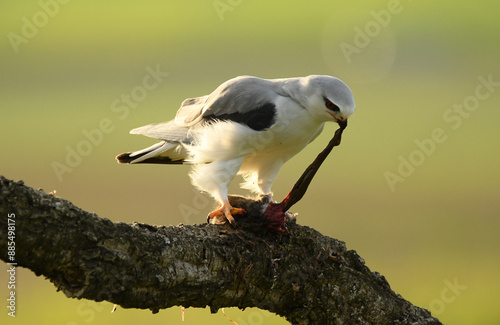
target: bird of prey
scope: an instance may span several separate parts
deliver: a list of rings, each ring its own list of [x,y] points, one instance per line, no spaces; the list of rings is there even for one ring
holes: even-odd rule
[[[243,209],[233,208],[228,201],[228,187],[235,175],[241,174],[245,180],[241,187],[261,195],[267,195],[271,198],[271,186],[283,164],[303,149],[320,134],[326,122],[333,121],[343,125],[354,112],[355,105],[352,93],[348,86],[338,78],[325,75],[311,75],[306,77],[275,79],[263,79],[251,76],[239,76],[223,83],[209,95],[184,100],[174,119],[166,122],[148,125],[131,130],[130,134],[141,134],[161,141],[147,148],[138,151],[121,154],[116,157],[119,163],[129,163],[190,164],[194,166],[190,173],[190,177],[194,186],[211,194],[219,203],[219,207],[208,215],[209,221],[223,220],[235,224],[233,215],[244,213]]]

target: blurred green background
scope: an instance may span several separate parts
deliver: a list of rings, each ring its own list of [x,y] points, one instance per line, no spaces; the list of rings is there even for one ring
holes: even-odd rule
[[[171,119],[184,98],[208,94],[227,79],[243,74],[274,78],[327,74],[342,78],[353,90],[357,106],[340,147],[335,149],[318,174],[304,199],[293,209],[299,213],[299,222],[320,230],[323,234],[343,240],[366,260],[368,267],[385,275],[395,292],[417,305],[431,310],[444,324],[498,324],[500,257],[500,189],[498,120],[500,116],[500,56],[498,2],[414,1],[301,2],[297,1],[68,1],[43,0],[39,1],[2,1],[0,15],[1,174],[13,180],[23,179],[27,185],[51,191],[83,208],[115,221],[170,225],[201,223],[214,204],[203,202],[189,183],[187,166],[126,166],[115,163],[114,155],[153,144],[155,140],[127,134],[133,127]],[[18,268],[18,317],[10,319],[4,306],[0,318],[2,323],[36,324],[215,324],[228,323],[221,313],[213,315],[206,309],[187,309],[182,323],[180,306],[152,315],[150,311],[120,309],[111,315],[112,303],[68,299],[47,281],[22,268]],[[276,200],[284,197],[300,174],[327,142],[336,128],[330,124],[321,136],[283,168],[273,187]],[[286,324],[282,318],[256,309],[226,309],[227,316],[241,324]],[[155,87],[142,84],[150,69],[162,71]],[[7,273],[0,272],[0,296],[7,298]],[[66,162],[71,149],[81,157]],[[86,134],[94,134],[94,144],[88,145]],[[100,123],[108,123],[104,132],[98,131]],[[232,191],[240,193],[236,181]]]

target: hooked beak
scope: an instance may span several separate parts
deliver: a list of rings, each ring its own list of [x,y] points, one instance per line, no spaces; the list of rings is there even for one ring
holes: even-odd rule
[[[335,116],[335,115],[330,112],[327,113],[330,114],[342,129],[345,129],[347,126],[347,120],[349,120],[345,117],[343,117],[339,118]]]
[[[336,120],[338,124],[340,127],[340,128],[344,129],[346,128],[348,123],[348,119],[346,118],[342,118],[344,119],[338,119]]]

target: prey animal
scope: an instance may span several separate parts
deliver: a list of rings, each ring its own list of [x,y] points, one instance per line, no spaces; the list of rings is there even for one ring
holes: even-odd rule
[[[312,75],[305,77],[274,79],[265,79],[249,76],[240,76],[226,81],[208,95],[184,100],[174,119],[166,122],[148,125],[131,130],[130,134],[138,134],[161,140],[150,147],[137,151],[120,154],[116,158],[119,163],[140,164],[146,163],[165,164],[189,164],[194,166],[189,176],[195,187],[212,195],[219,203],[219,207],[208,215],[209,222],[216,223],[226,220],[235,225],[233,215],[245,213],[242,209],[231,206],[228,199],[228,187],[235,175],[242,174],[244,181],[242,187],[260,195],[265,195],[272,199],[271,186],[283,164],[303,149],[321,133],[326,122],[335,122],[345,127],[348,118],[354,113],[355,105],[352,93],[348,86],[338,78],[324,75]]]

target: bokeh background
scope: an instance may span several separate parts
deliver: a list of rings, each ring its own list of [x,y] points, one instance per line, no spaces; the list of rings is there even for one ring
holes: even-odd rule
[[[498,120],[500,116],[499,2],[413,1],[265,1],[235,0],[183,1],[39,1],[3,1],[0,7],[0,36],[1,174],[68,199],[80,207],[114,221],[172,225],[201,223],[214,205],[194,191],[188,180],[188,166],[135,166],[117,165],[114,155],[148,146],[155,140],[127,134],[134,127],[171,119],[184,98],[208,94],[227,79],[244,74],[272,78],[327,74],[342,78],[351,88],[358,106],[340,145],[326,161],[303,200],[293,208],[299,215],[299,222],[320,230],[323,234],[345,240],[349,249],[357,250],[372,270],[384,274],[395,292],[419,306],[429,309],[445,324],[499,324],[500,258],[500,189]],[[18,267],[17,318],[8,318],[5,306],[0,317],[2,323],[33,324],[219,324],[228,322],[220,312],[213,315],[206,309],[186,309],[183,323],[180,306],[152,315],[150,311],[121,309],[111,315],[112,303],[69,299],[55,290],[50,282]],[[336,127],[332,123],[317,140],[283,167],[273,188],[276,199],[283,198],[306,166],[326,144]],[[227,316],[241,324],[286,324],[282,318],[257,309],[225,309]],[[0,296],[7,298],[7,272],[0,272]],[[143,84],[150,70],[160,70],[155,83]],[[84,134],[94,135],[92,144]],[[236,180],[232,191],[239,193]]]

